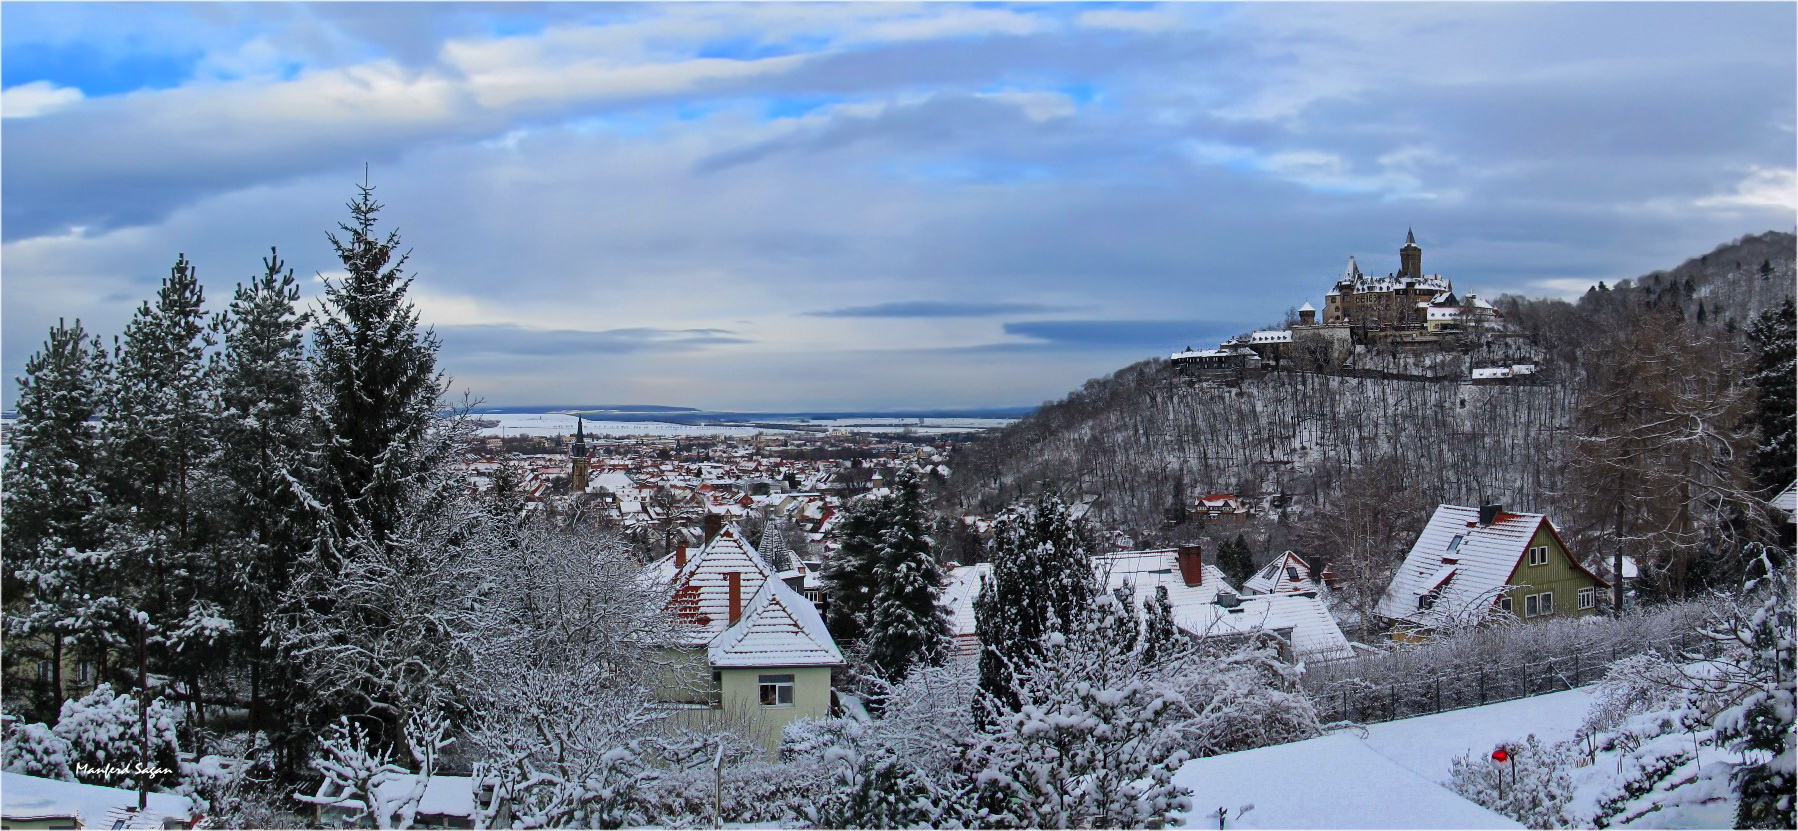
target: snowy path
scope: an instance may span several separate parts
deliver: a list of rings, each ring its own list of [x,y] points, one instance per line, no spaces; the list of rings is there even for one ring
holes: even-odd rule
[[[1518,823],[1457,796],[1441,784],[1448,776],[1450,760],[1468,752],[1486,754],[1500,741],[1520,739],[1531,732],[1547,743],[1572,736],[1590,705],[1590,689],[1578,689],[1462,710],[1378,724],[1362,730],[1341,731],[1315,739],[1191,761],[1176,774],[1176,782],[1193,790],[1193,811],[1185,817],[1185,828],[1218,828],[1217,808],[1228,808],[1225,828],[1519,828]],[[1250,803],[1255,807],[1237,819],[1237,810]]]

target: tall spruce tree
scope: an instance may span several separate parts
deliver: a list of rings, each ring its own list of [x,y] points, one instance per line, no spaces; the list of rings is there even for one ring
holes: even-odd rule
[[[1041,654],[1045,637],[1083,624],[1100,589],[1083,533],[1064,502],[1046,487],[1031,503],[1013,509],[995,523],[992,545],[993,574],[975,601],[977,629],[983,648],[980,658],[980,687],[996,701],[1014,710],[1022,704],[1011,668]]]
[[[397,231],[381,236],[374,229],[381,207],[366,184],[348,205],[352,219],[339,226],[344,235],[328,234],[347,274],[339,281],[328,280],[315,329],[308,408],[322,451],[306,500],[323,514],[314,546],[295,565],[278,621],[281,654],[301,676],[301,682],[284,688],[282,707],[293,720],[292,735],[317,734],[341,715],[368,715],[384,721],[388,737],[401,737],[408,717],[434,708],[456,638],[431,617],[469,611],[463,607],[435,609],[424,597],[453,590],[445,582],[460,579],[462,549],[475,539],[460,528],[476,520],[456,513],[466,507],[455,497],[465,481],[448,466],[468,434],[466,420],[439,418],[440,399],[448,384],[436,367],[437,338],[419,327],[418,314],[406,296],[410,285]]]
[[[380,237],[375,228],[382,205],[373,200],[373,187],[362,185],[357,198],[348,203],[351,220],[338,226],[344,235],[326,234],[347,273],[340,281],[326,280],[323,308],[314,335],[313,370],[320,394],[316,407],[326,448],[318,497],[330,510],[329,530],[336,540],[358,537],[383,546],[400,523],[403,503],[421,473],[420,462],[447,383],[436,367],[437,338],[429,329],[420,332],[418,314],[406,296],[412,280],[403,270],[408,254],[399,253],[400,239],[397,230]]]
[[[952,630],[945,610],[938,602],[945,581],[932,550],[932,541],[926,533],[929,519],[921,482],[910,469],[904,469],[895,476],[887,526],[880,534],[873,595],[868,611],[864,643],[869,664],[881,678],[894,683],[903,680],[915,665],[939,665],[947,658]]]
[[[1757,390],[1753,419],[1760,434],[1752,463],[1756,484],[1772,493],[1792,482],[1797,461],[1794,424],[1798,417],[1798,384],[1794,381],[1798,370],[1798,318],[1792,300],[1787,299],[1780,308],[1766,311],[1750,326],[1749,335],[1754,347],[1753,382]]]
[[[299,290],[293,274],[272,248],[262,275],[238,286],[227,314],[215,318],[214,329],[224,347],[215,371],[218,452],[211,464],[217,472],[214,500],[220,527],[220,583],[231,588],[228,611],[239,632],[238,649],[249,671],[249,727],[253,732],[268,727],[268,690],[294,682],[290,671],[277,661],[269,639],[271,618],[290,580],[295,562],[312,546],[317,518],[305,506],[297,484],[312,480],[312,434],[305,411],[308,377],[303,338],[310,315],[298,310]]]
[[[821,575],[824,585],[825,604],[824,615],[827,626],[836,640],[853,643],[863,639],[868,612],[874,596],[876,572],[880,564],[881,534],[888,525],[892,503],[889,497],[867,495],[852,500],[843,510],[843,517],[838,527],[839,549],[823,564]]]
[[[61,321],[51,329],[44,347],[26,362],[24,377],[18,378],[17,423],[4,466],[3,539],[8,653],[19,656],[18,638],[43,639],[52,675],[40,702],[50,713],[64,700],[63,658],[71,641],[85,644],[90,651],[103,651],[104,638],[119,610],[110,600],[111,557],[101,549],[105,530],[98,518],[103,499],[97,481],[98,441],[89,421],[97,413],[109,371],[104,348],[97,338],[89,340],[78,319],[72,327]]]

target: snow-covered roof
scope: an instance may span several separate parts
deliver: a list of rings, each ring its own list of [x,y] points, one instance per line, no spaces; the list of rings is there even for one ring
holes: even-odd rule
[[[1292,551],[1288,551],[1271,561],[1242,584],[1243,592],[1256,595],[1316,591],[1318,586],[1311,580],[1310,568],[1307,563]]]
[[[1197,637],[1238,635],[1262,632],[1281,634],[1289,640],[1296,658],[1324,660],[1352,657],[1352,649],[1325,605],[1315,595],[1293,594],[1242,596],[1232,608],[1217,604],[1219,593],[1239,594],[1215,566],[1202,565],[1200,584],[1188,586],[1178,567],[1178,548],[1099,555],[1094,558],[1095,568],[1106,577],[1108,591],[1130,583],[1139,606],[1154,598],[1157,586],[1166,586],[1174,621],[1178,627]]]
[[[1300,312],[1315,312],[1316,310],[1309,302],[1305,302],[1298,310]]]
[[[121,809],[137,809],[139,795],[137,791],[49,779],[10,772],[0,772],[0,815],[11,825],[32,819],[77,816],[85,827],[109,827],[103,822],[110,812]],[[160,793],[149,793],[146,812],[187,824],[191,819],[192,805],[187,797]]]
[[[772,570],[745,537],[735,523],[727,525],[673,576],[670,610],[690,627],[685,642],[690,646],[705,645],[730,625],[729,573],[739,574],[739,599],[745,603],[759,591],[772,575]]]
[[[432,775],[428,781],[416,809],[417,815],[437,815],[449,817],[472,817],[476,811],[475,778],[465,776]],[[416,781],[416,774],[401,773],[392,775],[377,786],[380,797],[379,802],[391,805],[399,803],[408,796]],[[345,797],[332,802],[320,802],[317,797],[308,797],[306,801],[355,812],[365,809],[364,801],[358,797]]]
[[[836,666],[844,663],[843,657],[814,605],[780,580],[766,580],[747,605],[740,621],[717,635],[708,646],[708,661],[714,667]]]
[[[957,650],[967,653],[978,651],[978,644],[974,603],[981,589],[984,580],[991,577],[992,563],[978,563],[952,568],[946,575],[945,587],[938,602],[948,610]]]
[[[1377,610],[1382,617],[1429,625],[1477,610],[1475,605],[1492,604],[1515,570],[1539,528],[1546,526],[1551,533],[1559,534],[1543,514],[1500,511],[1490,525],[1479,525],[1480,508],[1441,504],[1426,525],[1381,600]],[[1437,591],[1437,599],[1430,609],[1419,610],[1418,597]],[[1573,567],[1584,570],[1575,559]]]

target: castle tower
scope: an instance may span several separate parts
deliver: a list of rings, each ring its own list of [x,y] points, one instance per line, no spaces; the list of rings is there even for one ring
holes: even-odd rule
[[[1423,274],[1421,266],[1422,249],[1415,242],[1414,233],[1408,228],[1406,243],[1400,250],[1401,266],[1399,277],[1421,278]]]
[[[577,432],[570,450],[572,464],[571,483],[571,491],[578,494],[587,491],[589,477],[589,463],[587,447],[584,442],[584,433],[582,427],[585,421],[577,415]]]

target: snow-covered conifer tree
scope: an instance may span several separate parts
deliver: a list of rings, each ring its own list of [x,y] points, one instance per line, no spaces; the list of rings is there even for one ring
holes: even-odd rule
[[[981,689],[1011,710],[1022,705],[1011,676],[1013,665],[1039,652],[1046,636],[1064,626],[1079,626],[1100,589],[1082,533],[1063,502],[1046,488],[1033,502],[1010,511],[995,523],[992,546],[993,574],[975,602],[977,625],[983,649],[980,659]]]
[[[873,599],[875,575],[880,563],[881,533],[890,523],[891,498],[865,495],[850,502],[843,510],[843,517],[838,527],[839,549],[823,564],[821,576],[824,584],[825,601],[823,611],[825,621],[833,637],[840,642],[857,642],[863,637],[867,613]]]
[[[437,339],[430,330],[419,332],[418,314],[406,296],[412,279],[402,271],[408,255],[399,253],[400,239],[396,230],[381,238],[374,228],[382,206],[373,199],[373,188],[365,185],[349,204],[352,219],[338,226],[345,236],[327,234],[347,274],[341,281],[326,281],[324,304],[314,334],[313,368],[321,396],[315,405],[327,446],[318,496],[330,510],[331,532],[339,539],[359,534],[383,545],[401,524],[408,496],[422,473],[420,455],[426,452],[446,383],[436,366]]]
[[[5,591],[9,604],[6,632],[9,639],[43,637],[52,674],[46,703],[53,708],[63,699],[62,658],[71,638],[85,644],[90,651],[102,651],[110,623],[118,616],[110,584],[111,556],[101,549],[105,532],[98,515],[103,500],[97,482],[97,439],[88,422],[98,411],[108,371],[105,352],[97,338],[90,341],[78,320],[71,326],[59,321],[41,350],[28,360],[18,388],[16,432],[5,459],[4,532]]]
[[[928,507],[924,504],[922,484],[911,470],[903,470],[895,477],[887,527],[881,532],[874,593],[868,612],[864,642],[868,663],[879,676],[890,681],[902,680],[916,664],[940,665],[948,656],[952,633],[947,613],[938,601],[945,579],[932,551],[932,541],[926,533]]]
[[[249,721],[252,732],[267,727],[267,690],[292,682],[291,672],[277,660],[269,642],[269,620],[289,582],[294,563],[311,547],[318,518],[303,503],[304,483],[312,479],[308,449],[313,438],[304,409],[308,378],[303,349],[308,315],[295,308],[300,295],[293,276],[272,248],[262,275],[237,288],[227,314],[215,318],[214,329],[224,348],[214,370],[217,452],[209,466],[217,472],[210,498],[219,527],[219,548],[229,592],[224,599],[240,636],[237,649],[249,671]]]

